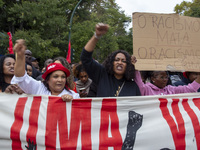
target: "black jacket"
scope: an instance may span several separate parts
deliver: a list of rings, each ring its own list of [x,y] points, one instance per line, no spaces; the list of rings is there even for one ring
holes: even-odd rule
[[[124,82],[124,85],[119,95],[120,96],[140,96],[141,94],[139,89],[135,81],[128,81],[125,79],[123,79],[117,80],[113,75],[109,75],[106,71],[106,70],[103,66],[92,59],[92,52],[87,52],[84,48],[81,54],[81,60],[84,67],[89,76],[96,85],[97,87],[97,97],[115,97],[116,91],[117,90],[119,85],[121,86]]]

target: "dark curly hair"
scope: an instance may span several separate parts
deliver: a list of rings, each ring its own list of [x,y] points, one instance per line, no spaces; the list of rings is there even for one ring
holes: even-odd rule
[[[135,67],[131,62],[131,56],[127,51],[123,50],[118,50],[113,52],[105,59],[105,62],[104,60],[103,65],[108,73],[108,74],[113,75],[114,75],[113,64],[114,61],[117,54],[120,53],[124,54],[126,58],[126,64],[127,64],[124,76],[126,80],[130,81],[131,80],[135,78]]]
[[[13,54],[6,54],[8,55],[1,56],[0,59],[0,88],[2,88],[3,87],[5,83],[4,76],[3,68],[4,60],[9,57],[13,58],[15,61],[15,55]]]

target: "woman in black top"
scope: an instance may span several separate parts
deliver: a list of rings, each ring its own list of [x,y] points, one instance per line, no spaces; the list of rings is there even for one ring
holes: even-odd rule
[[[132,66],[131,60],[131,57],[129,53],[123,50],[119,50],[114,52],[110,54],[102,65],[97,62],[92,58],[92,54],[96,44],[102,35],[103,35],[108,32],[109,26],[101,23],[96,25],[96,31],[94,35],[88,42],[85,46],[82,52],[81,57],[81,61],[89,76],[96,85],[97,87],[97,97],[105,97],[126,96],[141,96],[140,91],[137,85],[134,81],[135,68],[133,64]]]

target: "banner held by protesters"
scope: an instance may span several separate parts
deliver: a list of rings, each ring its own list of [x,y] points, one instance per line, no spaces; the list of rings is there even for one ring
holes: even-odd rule
[[[15,150],[23,149],[29,145],[41,150],[69,148],[78,150],[85,149],[89,149],[93,150],[100,149],[128,150],[133,149],[154,149],[158,150],[163,149],[187,150],[191,149],[195,150],[200,149],[199,121],[200,115],[200,97],[198,93],[188,94],[183,94],[160,96],[151,96],[108,98],[76,99],[70,102],[63,102],[60,97],[53,96],[15,95],[0,93],[0,145],[5,149],[11,149]]]

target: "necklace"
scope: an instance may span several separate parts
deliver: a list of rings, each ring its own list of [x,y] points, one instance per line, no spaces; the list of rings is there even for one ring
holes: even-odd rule
[[[118,86],[118,90],[117,88],[116,93],[115,95],[117,98],[120,93],[125,83],[125,80],[121,86]]]

